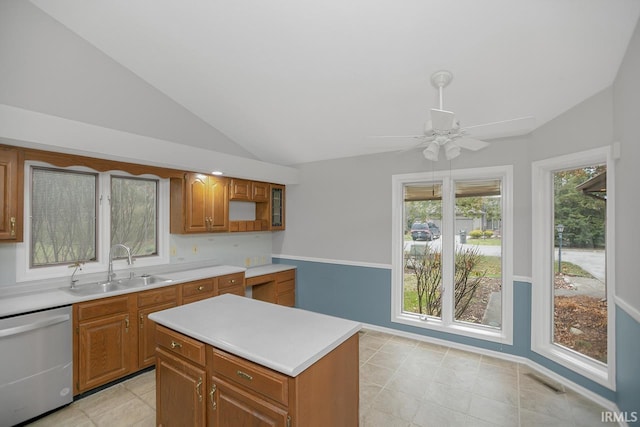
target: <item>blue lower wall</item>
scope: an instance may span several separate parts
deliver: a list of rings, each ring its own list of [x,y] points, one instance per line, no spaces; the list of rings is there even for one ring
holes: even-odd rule
[[[391,269],[277,258],[273,258],[273,263],[286,263],[297,267],[296,307],[387,328],[445,340],[527,358],[585,388],[617,404],[621,411],[640,411],[640,324],[618,307],[616,314],[616,344],[617,392],[608,389],[536,353],[531,350],[531,310],[532,304],[531,283],[514,281],[514,330],[513,345],[506,345],[391,322]]]

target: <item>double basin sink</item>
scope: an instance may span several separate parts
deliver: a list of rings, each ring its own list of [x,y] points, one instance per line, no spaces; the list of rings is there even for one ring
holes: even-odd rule
[[[74,295],[89,295],[102,294],[121,290],[125,290],[153,285],[167,284],[172,282],[173,280],[151,275],[142,275],[137,277],[90,283],[86,284],[78,285],[72,288],[66,288],[67,291]]]

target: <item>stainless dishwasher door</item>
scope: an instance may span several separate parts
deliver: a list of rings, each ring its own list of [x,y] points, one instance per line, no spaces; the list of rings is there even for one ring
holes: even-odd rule
[[[12,426],[69,403],[73,401],[72,384],[72,317],[71,306],[58,308],[0,319],[0,426]]]

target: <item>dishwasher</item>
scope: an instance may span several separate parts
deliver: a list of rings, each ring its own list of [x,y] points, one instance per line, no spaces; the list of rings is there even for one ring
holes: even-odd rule
[[[71,306],[57,308],[13,316],[0,319],[0,356],[2,362],[0,366],[0,427],[11,426],[25,421],[72,402],[73,398],[72,387],[72,315]]]

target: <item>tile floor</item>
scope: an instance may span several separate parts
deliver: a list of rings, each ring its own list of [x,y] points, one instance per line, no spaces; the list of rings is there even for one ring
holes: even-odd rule
[[[360,427],[487,426],[601,426],[601,407],[569,390],[559,395],[530,376],[535,373],[527,366],[460,350],[373,331],[362,331],[360,337]],[[155,426],[155,371],[150,371],[77,401],[66,407],[31,424],[33,426]]]

